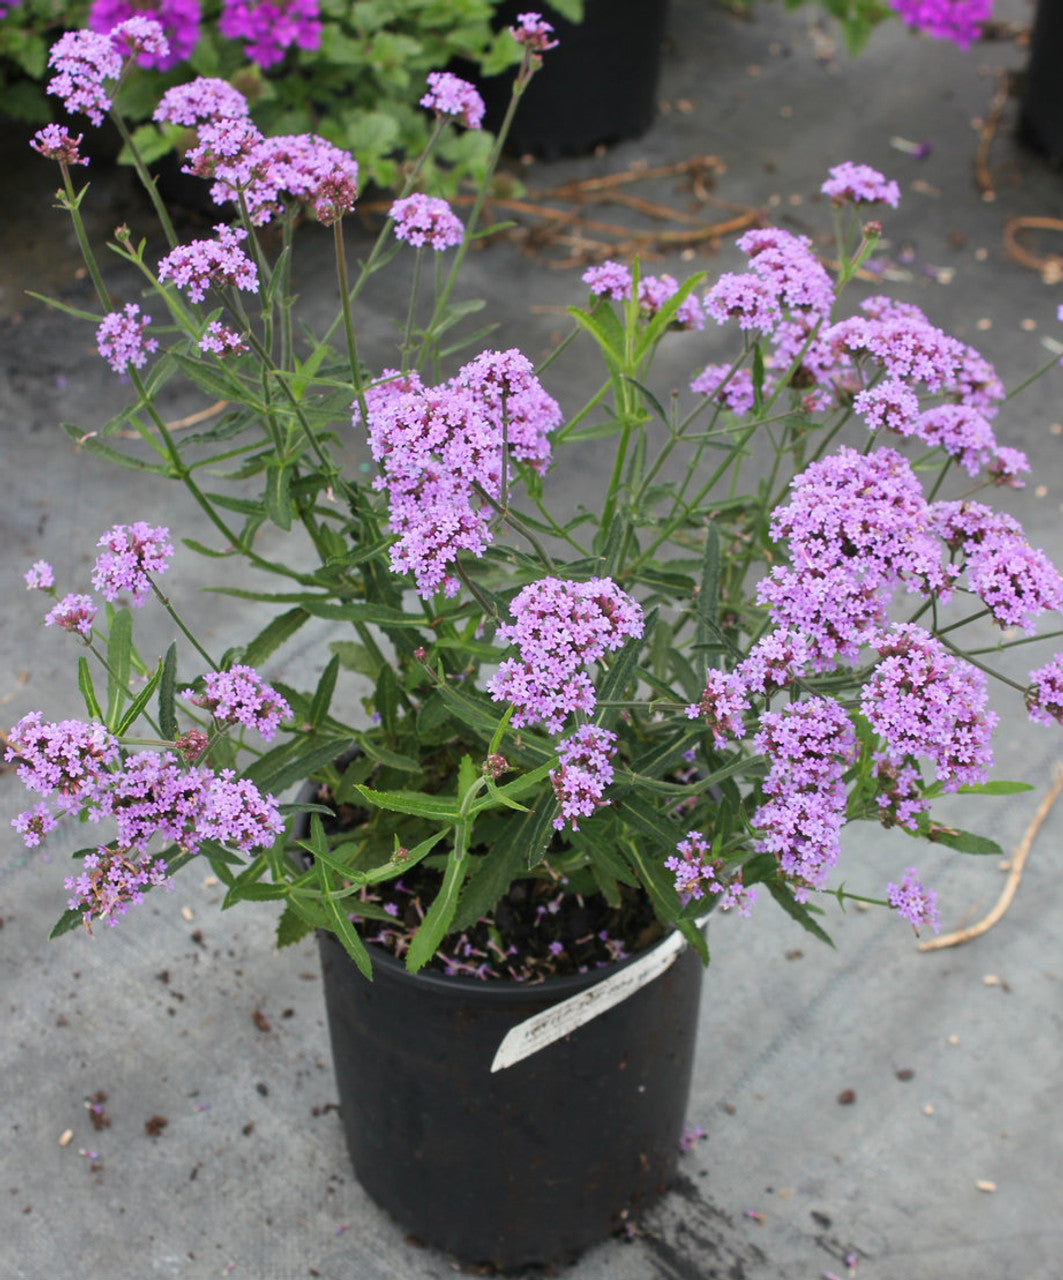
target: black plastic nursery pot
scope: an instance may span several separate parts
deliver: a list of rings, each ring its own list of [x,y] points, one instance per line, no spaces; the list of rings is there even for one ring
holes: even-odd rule
[[[507,1031],[575,996],[584,1003],[591,988],[651,953],[597,972],[553,978],[535,985],[424,973],[412,975],[390,955],[372,947],[374,980],[366,982],[333,935],[320,935],[325,996],[343,1124],[356,1175],[367,1192],[420,1242],[447,1250],[465,1263],[489,1264],[501,1270],[565,1261],[624,1226],[626,1216],[662,1195],[673,1178],[689,1092],[703,967],[699,957],[685,945],[668,968],[603,1013],[511,1065],[492,1073],[492,1062]]]
[[[535,154],[548,159],[584,154],[598,147],[637,137],[647,130],[657,114],[657,89],[667,13],[667,0],[584,0],[584,21],[574,25],[543,3],[535,8],[552,24],[559,45],[543,54],[544,65],[531,82],[518,107],[507,145],[510,152]],[[485,124],[494,131],[499,127],[510,98],[513,76],[511,72],[480,81],[479,87],[485,102]],[[496,10],[495,26],[514,25],[517,15],[528,10],[526,0],[503,0]]]
[[[1063,76],[1060,69],[1063,58],[1063,4],[1058,0],[1038,0],[1031,38],[1022,113],[1023,132],[1031,145],[1056,162],[1063,161]]]

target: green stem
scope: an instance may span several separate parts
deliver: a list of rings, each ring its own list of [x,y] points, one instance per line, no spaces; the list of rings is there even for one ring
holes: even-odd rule
[[[209,654],[202,646],[181,618],[168,598],[160,590],[151,576],[147,574],[153,593],[174,622],[200,655],[215,672],[220,669]]]

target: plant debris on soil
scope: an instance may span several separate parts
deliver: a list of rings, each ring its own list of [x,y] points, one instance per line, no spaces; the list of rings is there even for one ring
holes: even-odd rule
[[[535,982],[558,975],[590,972],[629,957],[653,944],[664,931],[644,893],[622,886],[620,906],[610,906],[601,894],[586,895],[570,891],[560,877],[519,880],[500,900],[489,917],[483,917],[463,932],[447,936],[426,968],[431,971],[486,980],[500,978],[521,982]],[[420,864],[401,878],[362,891],[362,902],[376,908],[371,918],[351,913],[364,940],[402,959],[442,880],[440,872]]]

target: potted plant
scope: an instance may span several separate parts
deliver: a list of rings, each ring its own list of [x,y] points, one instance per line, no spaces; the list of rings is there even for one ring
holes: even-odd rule
[[[81,224],[83,137],[52,124],[33,145],[56,163],[99,308],[64,308],[94,325],[99,353],[130,386],[131,404],[108,422],[66,426],[79,448],[136,474],[131,499],[158,479],[182,482],[193,501],[186,537],[149,522],[138,502],[101,536],[91,584],[59,582],[43,560],[26,570],[27,585],[54,598],[44,622],[71,635],[85,717],[49,722],[30,709],[8,731],[6,757],[36,799],[14,824],[30,846],[71,818],[91,824],[55,935],[113,925],[192,862],[205,862],[226,888],[225,904],[270,903],[281,946],[319,930],[345,1123],[356,1168],[367,1189],[426,1240],[501,1267],[562,1257],[621,1224],[629,1207],[667,1187],[682,1120],[709,914],[777,905],[818,938],[826,901],[875,900],[918,927],[937,927],[936,899],[905,855],[879,894],[857,894],[835,878],[843,825],[866,820],[969,854],[1000,852],[994,842],[934,818],[935,798],[1022,788],[990,779],[994,658],[1063,602],[1063,579],[1013,519],[985,503],[983,489],[1019,483],[1027,462],[994,433],[1003,390],[989,363],[910,307],[877,295],[848,310],[843,295],[881,233],[864,211],[898,202],[897,186],[860,163],[835,166],[824,184],[838,235],[833,279],[803,237],[765,226],[741,238],[747,270],[680,282],[613,261],[590,268],[570,304],[571,333],[596,373],[585,405],[560,405],[549,392],[550,367],[465,334],[479,308],[459,293],[461,264],[477,232],[483,189],[464,221],[411,178],[353,274],[344,223],[358,196],[356,159],[316,136],[263,138],[231,84],[204,78],[166,93],[157,118],[197,130],[187,169],[207,179],[220,208],[213,234],[181,241],[153,186],[162,247],[122,226],[111,245],[127,274],[115,296]],[[98,124],[130,57],[162,45],[158,24],[133,17],[106,36],[71,32],[52,49],[53,93]],[[165,580],[198,553],[235,569],[225,593],[264,605],[271,618],[226,654],[211,653],[165,594]],[[358,352],[358,308],[365,283],[402,254],[415,257],[391,364],[368,370]],[[734,358],[700,370],[684,396],[654,390],[653,356],[674,328],[733,327]],[[337,315],[321,329],[298,318],[300,218],[329,227],[335,248]],[[305,690],[270,677],[269,668],[315,618],[347,624]],[[433,72],[421,98],[435,136],[480,123],[482,102],[468,83]],[[602,483],[572,512],[551,505],[551,477],[577,443],[605,451]],[[1063,718],[1063,654],[1007,685],[1039,722]],[[512,30],[522,55],[509,116],[553,43],[548,23],[526,12]],[[193,433],[176,434],[163,409],[173,379],[195,386],[220,415]],[[135,610],[149,604],[169,613],[175,639],[156,657],[134,643]]]

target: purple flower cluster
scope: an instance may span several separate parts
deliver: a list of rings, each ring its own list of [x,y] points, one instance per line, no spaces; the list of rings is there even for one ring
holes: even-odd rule
[[[879,172],[868,165],[847,161],[830,169],[828,178],[819,189],[835,203],[885,203],[894,208],[899,207],[900,191],[897,182],[887,179]]]
[[[968,362],[969,352],[965,346],[933,325],[919,309],[911,304],[897,303],[885,296],[876,296],[861,303],[862,315],[852,316],[831,327],[823,336],[837,352],[870,359],[881,365],[888,376],[906,383],[924,383],[929,391],[936,392],[957,388]]]
[[[206,673],[203,678],[204,691],[200,693],[188,689],[182,696],[195,705],[208,710],[217,722],[224,724],[239,723],[258,732],[264,740],[269,741],[274,737],[279,724],[291,717],[292,711],[285,699],[263,680],[252,667],[236,664],[226,671]]]
[[[112,104],[108,83],[117,81],[122,71],[122,56],[108,35],[93,31],[66,31],[51,47],[48,64],[58,72],[47,85],[47,91],[60,97],[68,113],[84,113],[98,127]]]
[[[48,590],[54,586],[54,569],[49,563],[38,559],[23,576],[28,589]]]
[[[79,147],[83,139],[83,133],[74,137],[67,128],[53,123],[45,126],[34,134],[29,146],[46,158],[52,159],[64,165],[85,165],[89,163],[88,158],[80,156]]]
[[[550,780],[561,809],[553,824],[557,830],[564,830],[567,823],[573,831],[579,830],[578,817],[592,817],[597,809],[610,803],[603,796],[614,775],[611,759],[615,753],[616,733],[591,725],[582,725],[557,745],[559,769],[550,771]]]
[[[1045,553],[1030,546],[1019,524],[1011,517],[976,502],[939,502],[929,508],[933,527],[946,544],[954,550],[962,549],[968,588],[987,606],[995,620],[1003,626],[1016,626],[1029,631],[1040,614],[1063,607],[1063,580]]]
[[[498,637],[517,646],[520,657],[505,659],[487,686],[493,701],[507,700],[514,706],[513,726],[542,722],[552,734],[560,731],[566,715],[577,710],[590,715],[595,705],[595,692],[584,666],[621,647],[627,638],[642,635],[643,619],[641,608],[609,578],[595,578],[582,583],[547,577],[522,588],[509,607],[514,623],[499,626]]]
[[[815,697],[789,704],[782,712],[765,712],[753,741],[754,749],[767,757],[771,765],[762,785],[765,800],[754,813],[751,824],[762,832],[753,845],[757,850],[773,853],[801,899],[812,889],[822,889],[839,853],[839,834],[845,818],[846,793],[843,781],[844,770],[856,755],[856,735],[848,716],[839,703],[829,698]]]
[[[890,882],[886,887],[888,899],[891,907],[912,924],[917,931],[920,925],[929,925],[936,934],[940,928],[940,918],[937,906],[937,896],[934,890],[923,887],[919,879],[916,868],[910,867],[905,872],[900,885]]]
[[[427,78],[428,90],[420,100],[420,105],[443,117],[447,117],[458,121],[467,128],[477,130],[481,128],[484,114],[484,101],[472,84],[449,72],[430,72]]]
[[[690,389],[693,393],[706,395],[738,415],[743,415],[753,409],[755,400],[752,376],[747,369],[734,369],[724,364],[709,364],[690,384]],[[764,388],[770,395],[771,385],[766,379]]]
[[[918,816],[929,808],[922,790],[922,778],[919,769],[913,764],[893,764],[886,753],[875,753],[872,772],[878,787],[875,798],[880,811],[880,819],[884,826],[900,825],[911,831],[918,830]]]
[[[142,4],[127,0],[92,0],[87,17],[87,25],[93,31],[111,35],[124,53],[136,52],[139,65],[163,71],[168,70],[189,58],[199,38],[200,0],[143,0]],[[153,41],[148,46],[138,36],[135,28],[123,32],[121,37],[113,30],[134,18],[154,20],[165,39],[163,48]]]
[[[98,609],[91,597],[83,594],[68,594],[55,604],[43,620],[46,626],[57,626],[71,633],[76,632],[86,639],[91,635],[93,625]]]
[[[148,855],[148,844],[156,837],[194,854],[208,839],[247,854],[270,846],[284,828],[274,799],[228,769],[216,774],[205,768],[186,769],[172,752],[142,752],[122,758],[117,741],[102,725],[71,720],[55,723],[44,722],[38,711],[24,716],[9,732],[5,760],[16,763],[17,776],[28,789],[53,800],[60,815],[86,817],[96,824],[108,817],[114,820],[117,833],[116,847],[104,847],[86,858],[82,875],[66,881],[73,895],[69,906],[83,911],[86,918],[120,916],[148,884],[162,883],[166,864]],[[55,815],[46,804],[38,804],[13,820],[27,845],[33,846],[56,825]]]
[[[504,352],[485,352],[462,368],[448,383],[426,389],[415,374],[404,378],[390,374],[366,395],[370,447],[383,472],[373,484],[388,493],[390,527],[398,538],[390,553],[394,572],[414,574],[418,592],[427,599],[440,590],[454,596],[460,585],[448,569],[463,549],[479,557],[490,540],[490,508],[478,490],[498,501],[506,455],[541,472],[549,459],[549,433],[560,423],[560,408],[540,385],[527,358],[514,349]],[[361,418],[356,404],[355,422]]]
[[[736,909],[740,915],[748,918],[758,897],[757,888],[743,886],[741,868],[736,868],[729,878],[723,879],[723,865],[721,860],[711,858],[711,846],[697,831],[690,831],[685,838],[677,843],[677,854],[665,859],[664,866],[675,874],[675,887],[683,903],[704,898],[707,893],[713,895],[717,907],[722,910]]]
[[[712,733],[716,747],[722,747],[729,737],[741,738],[743,734],[743,713],[750,708],[742,678],[734,673],[727,673],[716,668],[709,668],[702,697],[697,704],[690,704],[686,709],[686,716],[691,719],[703,719]]]
[[[936,38],[950,40],[964,50],[979,37],[981,24],[990,18],[992,11],[992,0],[888,0],[891,6],[905,23],[916,30]]]
[[[854,412],[862,416],[871,430],[891,430],[903,436],[908,436],[914,433],[920,412],[919,397],[906,383],[896,378],[886,378],[857,394],[853,402]]]
[[[1057,653],[1043,666],[1029,673],[1029,683],[1024,696],[1029,719],[1050,727],[1054,722],[1063,724],[1063,653]]]
[[[16,774],[26,788],[46,797],[55,793],[60,812],[67,814],[77,813],[94,796],[110,766],[118,762],[119,752],[117,740],[100,723],[72,720],[44,722],[40,712],[29,712],[8,733],[4,761],[16,763]]]
[[[96,331],[97,350],[117,374],[125,374],[130,367],[142,368],[149,355],[158,349],[158,340],[146,336],[146,326],[151,323],[151,316],[141,315],[138,304],[127,303],[122,311],[111,312],[103,318]]]
[[[209,322],[205,331],[197,344],[200,350],[222,357],[241,354],[249,349],[242,335],[216,320]]]
[[[394,201],[389,211],[389,217],[395,221],[394,231],[396,238],[418,247],[428,244],[433,250],[440,251],[460,244],[464,230],[462,222],[454,214],[446,200],[417,193],[408,197]]]
[[[219,120],[247,118],[249,111],[248,99],[227,81],[210,77],[199,77],[189,82],[171,87],[164,92],[152,117],[158,123],[169,123],[189,128],[195,128],[202,124]]]
[[[151,887],[172,888],[165,861],[152,855],[140,854],[132,857],[127,853],[101,846],[96,851],[84,857],[80,874],[64,878],[64,886],[71,894],[67,906],[72,910],[80,910],[90,933],[93,919],[103,920],[113,928],[131,905],[139,905],[143,900],[144,892]]]
[[[552,38],[554,27],[544,20],[538,12],[525,12],[517,15],[516,24],[507,29],[516,42],[528,48],[534,53],[538,54],[558,46],[558,41]]]
[[[286,198],[307,206],[321,223],[331,225],[354,207],[358,190],[358,166],[349,153],[313,134],[285,135],[266,138],[244,114],[219,114],[198,124],[197,143],[186,155],[183,171],[212,180],[211,197],[216,204],[243,203],[253,224],[265,224],[281,211]],[[174,103],[172,112],[193,109],[194,103]],[[223,111],[229,109],[223,99],[218,105]]]
[[[309,51],[317,49],[321,41],[322,29],[318,0],[222,0],[222,10],[218,19],[218,32],[229,39],[244,41],[244,54],[248,59],[264,69],[277,65],[292,46]]]
[[[216,240],[196,240],[176,248],[158,263],[159,281],[170,280],[194,302],[200,302],[210,287],[221,288],[231,286],[247,292],[257,293],[259,287],[256,266],[240,247],[240,242],[248,236],[243,228],[232,229],[223,224],[215,226]]]
[[[833,286],[829,276],[816,257],[809,239],[773,227],[748,231],[736,243],[749,258],[750,270],[744,274],[725,273],[705,295],[705,311],[720,324],[737,318],[740,328],[772,332],[782,323],[785,313],[795,317],[802,329],[829,318],[834,299]]]
[[[633,282],[632,271],[627,267],[610,259],[586,270],[581,278],[593,294],[624,302],[630,299]],[[640,313],[646,318],[651,318],[678,292],[679,284],[671,275],[640,277],[637,288]],[[704,315],[701,305],[694,296],[689,295],[678,305],[674,322],[678,328],[700,330],[704,328]]]
[[[96,545],[104,549],[97,557],[92,576],[93,586],[110,602],[123,593],[129,593],[133,606],[142,607],[150,596],[152,585],[149,574],[163,574],[174,551],[166,526],[152,527],[140,520],[131,525],[116,525],[104,534]]]
[[[960,786],[984,781],[992,762],[991,735],[999,717],[987,707],[985,678],[980,670],[950,654],[940,641],[915,624],[900,624],[883,634],[875,644],[880,659],[861,692],[861,711],[885,744],[885,758],[896,768],[925,757],[933,762],[939,780],[947,791],[956,791]]]

